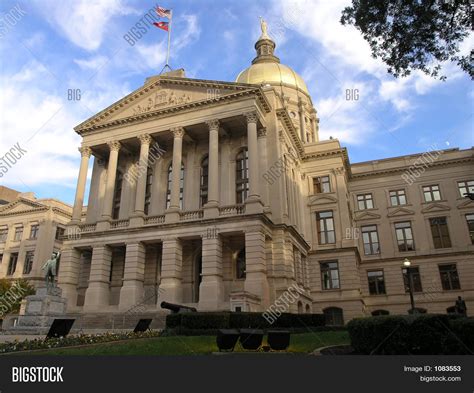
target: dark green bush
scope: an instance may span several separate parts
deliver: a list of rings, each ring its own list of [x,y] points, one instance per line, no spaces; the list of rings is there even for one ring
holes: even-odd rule
[[[439,354],[464,354],[474,350],[474,321],[466,318],[454,318],[448,315],[425,314],[421,315],[381,316],[354,319],[347,324],[352,346],[356,352],[364,354],[391,354],[395,355],[406,354],[422,355]]]
[[[168,314],[166,317],[166,327],[169,328],[175,328],[180,326],[181,324],[181,316],[184,314]]]
[[[225,329],[229,327],[229,313],[216,313],[210,312],[208,313],[185,313],[181,314],[181,327],[189,329]]]

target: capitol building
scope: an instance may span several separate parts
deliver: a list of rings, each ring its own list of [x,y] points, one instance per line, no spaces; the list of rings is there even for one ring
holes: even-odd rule
[[[183,304],[202,310],[264,311],[292,286],[299,285],[299,297],[289,311],[296,313],[324,313],[329,323],[342,324],[359,315],[406,314],[410,308],[407,271],[403,260],[409,260],[416,307],[422,312],[449,313],[458,296],[465,298],[469,315],[474,308],[474,202],[463,195],[474,190],[474,149],[449,149],[351,164],[348,152],[337,139],[319,140],[319,117],[304,80],[276,56],[275,43],[264,30],[255,45],[256,58],[231,82],[187,78],[183,69],[148,77],[142,86],[73,129],[82,137],[81,158],[74,206],[69,209],[56,203],[62,235],[51,242],[51,249],[62,250],[58,280],[70,314],[123,313],[142,302],[148,312],[159,312],[161,301]],[[3,257],[1,275],[8,278],[9,257],[16,252],[18,263],[25,257],[16,250],[19,244],[4,241],[0,246]],[[18,201],[0,207],[0,225],[18,208]],[[27,275],[18,270],[12,277],[42,276],[38,265],[44,263],[46,252]],[[88,167],[92,166],[88,200],[84,200]],[[2,228],[14,231],[15,219]],[[48,232],[57,235],[53,225]]]

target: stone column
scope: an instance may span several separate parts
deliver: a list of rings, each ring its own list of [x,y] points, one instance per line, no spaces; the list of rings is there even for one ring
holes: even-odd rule
[[[180,208],[180,178],[182,159],[182,142],[184,134],[184,127],[176,127],[171,130],[174,136],[173,148],[172,169],[172,181],[171,188],[170,209],[179,210]]]
[[[246,213],[259,213],[263,211],[263,207],[260,199],[259,186],[259,158],[257,136],[257,120],[258,120],[256,112],[249,112],[245,114],[247,121],[247,135],[248,151],[249,181],[249,196],[246,202],[248,206],[246,209]]]
[[[206,122],[209,128],[209,144],[208,167],[208,201],[205,207],[205,218],[211,218],[218,217],[219,193],[219,166],[218,162],[219,158],[218,156],[219,152],[219,121],[217,119]]]
[[[126,310],[139,303],[143,299],[144,293],[145,256],[146,252],[145,245],[142,243],[128,243],[126,247],[125,264],[123,280],[123,285],[120,291],[119,310]]]
[[[222,265],[222,242],[220,237],[217,233],[215,236],[203,236],[202,241],[202,280],[199,289],[199,310],[219,310],[224,300],[224,291]]]
[[[62,290],[62,296],[67,299],[67,311],[69,312],[76,307],[77,301],[77,288],[79,281],[79,276],[81,260],[81,252],[74,248],[68,247],[62,249],[61,254],[60,270],[58,276],[58,285]]]
[[[150,144],[152,140],[151,136],[148,134],[144,134],[137,136],[141,143],[140,152],[139,162],[136,194],[135,207],[135,214],[142,215],[144,212],[146,185],[148,164],[149,150]]]
[[[168,239],[163,241],[162,252],[161,282],[159,287],[160,289],[160,298],[164,301],[175,303],[182,303],[183,296],[182,283],[182,253],[183,255],[182,245],[179,239],[175,238],[176,239]]]
[[[106,189],[105,190],[104,202],[102,216],[103,219],[108,220],[112,218],[112,213],[114,193],[118,160],[119,151],[121,146],[119,141],[112,141],[107,143],[109,147],[110,151],[108,164],[107,169]]]
[[[81,155],[81,161],[78,179],[74,205],[72,216],[72,221],[78,223],[81,221],[82,212],[84,196],[86,184],[89,161],[92,152],[90,148],[91,147],[83,146],[79,148]]]
[[[246,267],[246,276],[244,286],[244,290],[260,297],[261,302],[260,303],[261,310],[251,310],[254,311],[261,311],[267,308],[269,304],[269,288],[267,278],[265,250],[265,235],[260,228],[251,228],[245,232]]]
[[[94,246],[92,254],[90,275],[89,278],[89,285],[86,291],[84,306],[84,311],[102,311],[109,306],[110,284],[110,273],[112,258],[112,249],[106,245],[102,246]]]
[[[318,130],[318,123],[319,121],[316,115],[316,113],[313,117],[312,126],[313,138],[313,142],[317,142],[319,141]]]
[[[306,131],[305,112],[305,106],[307,105],[300,100],[299,103],[299,107],[300,127],[300,136],[303,143],[306,143]]]

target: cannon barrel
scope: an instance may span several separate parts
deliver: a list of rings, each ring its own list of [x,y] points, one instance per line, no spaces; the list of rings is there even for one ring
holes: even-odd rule
[[[196,308],[177,304],[169,303],[164,301],[162,302],[161,303],[161,308],[167,309],[173,312],[173,313],[192,312],[197,312]]]

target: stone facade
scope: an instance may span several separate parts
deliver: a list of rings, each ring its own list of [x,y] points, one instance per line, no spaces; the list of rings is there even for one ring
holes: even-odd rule
[[[160,301],[182,303],[204,310],[265,310],[293,284],[303,289],[297,303],[290,305],[290,312],[325,312],[330,322],[337,323],[374,312],[406,313],[410,305],[403,279],[402,261],[409,257],[416,286],[416,305],[431,312],[446,312],[459,294],[466,299],[469,314],[474,307],[474,246],[467,219],[474,214],[474,203],[459,194],[461,182],[473,181],[474,150],[451,149],[424,154],[351,164],[346,151],[337,140],[319,141],[317,113],[303,80],[273,55],[275,44],[265,35],[256,44],[257,58],[233,83],[186,78],[182,70],[148,78],[143,86],[74,128],[82,138],[80,171],[72,218],[68,227],[77,237],[64,239],[58,282],[68,300],[68,312],[124,312],[137,303],[146,303],[148,310],[158,310]],[[94,157],[87,213],[82,215],[89,158]]]
[[[44,273],[41,269],[44,263],[50,258],[52,253],[61,249],[66,228],[72,217],[72,206],[55,199],[36,199],[32,193],[15,193],[9,192],[8,195],[14,195],[6,203],[0,206],[0,278],[14,279],[23,278],[27,279],[35,286],[44,281]]]

